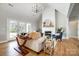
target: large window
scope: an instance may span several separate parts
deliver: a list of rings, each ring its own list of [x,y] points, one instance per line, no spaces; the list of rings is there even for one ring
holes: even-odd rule
[[[25,33],[26,31],[26,23],[22,22],[20,22],[19,21],[18,26],[17,30],[18,28],[17,32],[20,33]]]
[[[27,33],[31,32],[32,30],[31,24],[29,23],[27,23],[26,30],[27,28]]]
[[[11,21],[13,20],[9,21],[9,38],[11,39],[15,39],[15,38],[17,34],[17,22],[15,21]]]
[[[9,32],[8,30],[9,34],[9,38],[11,39],[15,39],[16,35],[22,33],[27,33],[32,31],[31,28],[31,23],[20,22],[20,21],[9,20],[9,25],[8,23]]]

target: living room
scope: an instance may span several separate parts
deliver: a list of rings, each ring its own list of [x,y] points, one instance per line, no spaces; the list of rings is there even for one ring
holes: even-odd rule
[[[79,8],[79,4],[77,3],[0,3],[0,25],[1,23],[0,28],[0,44],[1,48],[0,53],[1,51],[0,55],[5,55],[3,56],[8,55],[6,56],[13,55],[18,55],[35,56],[46,56],[53,55],[51,56],[56,55],[56,56],[63,55],[79,55],[79,50],[78,52],[79,47],[76,46],[79,46],[79,44],[76,42],[79,42],[78,37],[79,37],[79,33],[78,29],[79,29],[78,25],[79,25],[78,21],[79,17],[79,11],[78,13]],[[41,43],[45,43],[46,39],[48,39],[53,42],[52,47],[50,47],[49,51],[51,50],[51,52],[47,52],[45,49],[48,47],[45,46],[43,47],[44,44]],[[15,37],[20,37],[17,35],[24,35],[26,36],[24,41],[23,41],[21,40],[23,44],[21,47],[19,41],[16,40],[20,39]],[[28,48],[24,49],[26,48],[22,48],[24,44],[25,44]],[[57,33],[59,29],[60,32],[60,30],[63,32]],[[9,54],[7,53],[11,52],[14,54]],[[7,48],[12,48],[8,50],[7,49]],[[35,39],[37,40],[32,40],[30,39]],[[37,38],[41,38],[40,39],[36,39]],[[19,44],[17,47],[18,42]],[[19,45],[20,49],[18,47]],[[27,38],[29,39],[28,41]],[[26,42],[26,44],[24,43],[25,42]],[[29,48],[30,48],[31,49],[27,49]],[[24,38],[23,36],[22,38]],[[51,44],[50,42],[49,44]],[[4,52],[3,50],[4,48]],[[27,43],[26,41],[27,40]],[[69,44],[66,44],[67,43]],[[65,50],[67,51],[64,51]]]

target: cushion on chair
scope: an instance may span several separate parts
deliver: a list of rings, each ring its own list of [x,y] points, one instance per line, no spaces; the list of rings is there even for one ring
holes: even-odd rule
[[[30,34],[29,32],[29,37],[31,37],[33,39],[37,39],[41,37],[41,33],[39,32],[31,32]]]

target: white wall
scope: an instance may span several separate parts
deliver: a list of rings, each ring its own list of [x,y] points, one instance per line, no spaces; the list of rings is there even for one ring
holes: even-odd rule
[[[78,17],[78,39],[79,37],[79,15]]]
[[[7,19],[15,20],[24,22],[28,23],[28,22],[32,24],[32,31],[36,31],[38,28],[37,29],[38,25],[37,27],[37,20],[36,22],[34,21],[29,21],[28,17],[26,18],[15,16],[11,14],[8,14],[4,13],[1,9],[0,12],[0,43],[3,42],[7,41],[8,40],[7,37]]]
[[[42,30],[42,14],[41,14],[37,22],[37,30],[40,30],[38,29]]]
[[[7,34],[7,29],[6,24],[7,26],[6,21],[6,16],[4,16],[4,14],[0,12],[0,42],[3,41],[5,41],[7,37],[6,34],[7,36],[6,32]]]
[[[68,18],[63,14],[57,11],[56,12],[56,29],[60,27],[63,27],[64,31],[64,37],[66,37],[67,39],[68,35]]]

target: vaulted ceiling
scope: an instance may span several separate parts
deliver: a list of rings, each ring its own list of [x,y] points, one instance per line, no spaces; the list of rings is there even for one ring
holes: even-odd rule
[[[70,3],[50,3],[52,4],[47,4],[50,6],[60,12],[66,16],[67,16],[70,5]]]
[[[73,8],[71,12],[70,17],[79,16],[79,3],[76,3]]]
[[[33,3],[15,3],[11,4],[14,6],[12,7],[7,4],[9,3],[0,3],[0,10],[1,10],[6,14],[10,16],[11,15],[19,17],[27,18],[30,22],[30,19],[32,21],[36,20],[40,18],[41,13],[35,14],[32,12]],[[66,16],[67,16],[70,5],[70,3],[42,3],[42,6],[46,8],[47,7],[51,7],[57,10]]]

